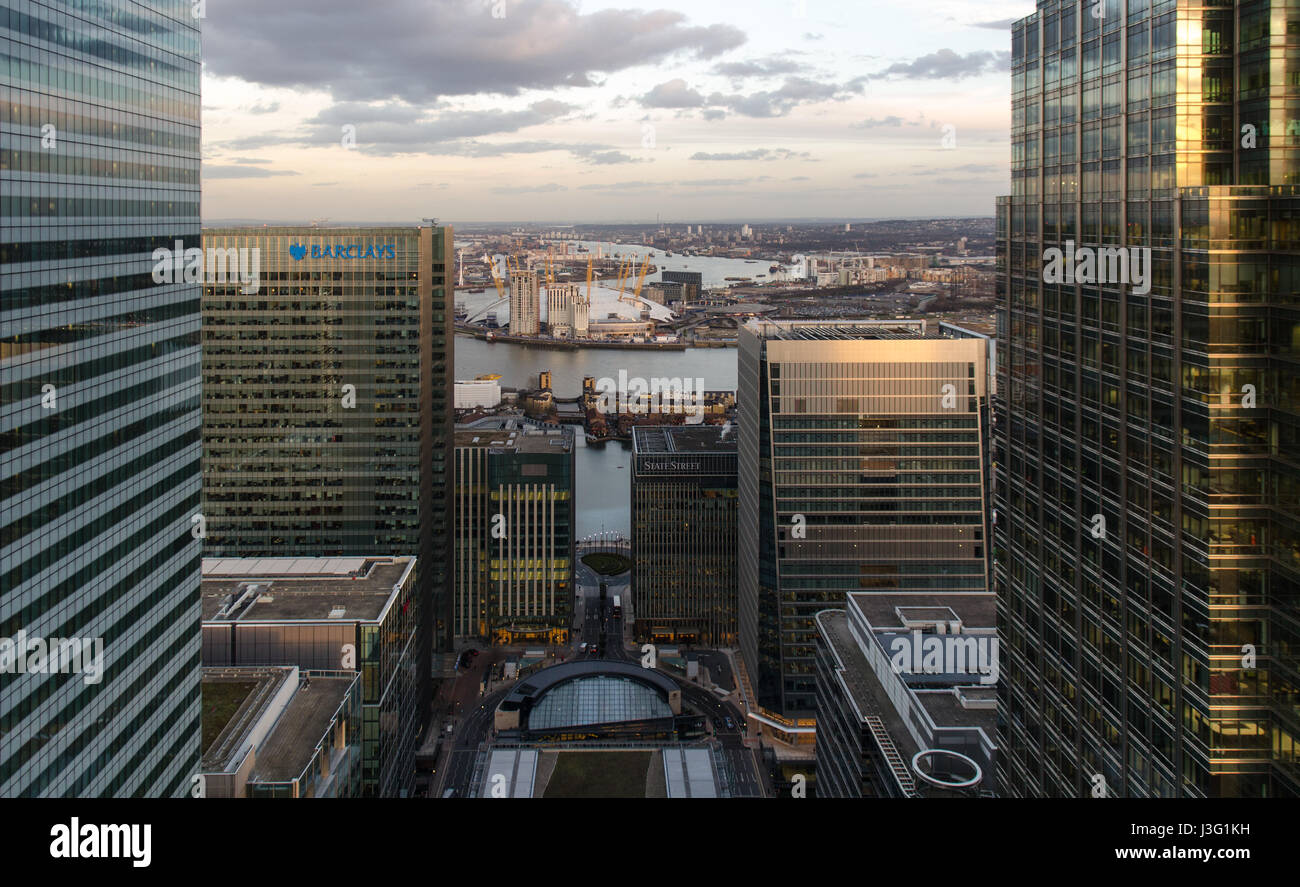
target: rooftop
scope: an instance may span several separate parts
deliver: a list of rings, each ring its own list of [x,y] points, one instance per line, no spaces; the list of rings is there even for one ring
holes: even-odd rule
[[[358,621],[378,621],[414,569],[415,557],[372,557],[360,558],[203,558],[201,591],[204,622]]]
[[[903,717],[875,673],[850,629],[847,613],[842,610],[826,610],[817,614],[816,621],[821,635],[833,651],[841,666],[839,676],[862,718],[879,718],[887,735],[876,738],[892,744],[902,761],[895,769],[895,776],[907,790],[924,797],[944,797],[953,794],[947,790],[926,784],[911,772],[910,764],[916,754],[922,751]],[[991,738],[996,728],[996,710],[987,708],[966,708],[963,698],[980,704],[992,688],[954,687],[934,690],[909,690],[909,696],[919,704],[938,728],[951,727],[981,728]],[[987,783],[992,774],[985,774]]]
[[[298,778],[311,761],[321,741],[352,686],[359,678],[358,674],[314,675],[305,678],[258,752],[256,764],[248,780],[254,782],[285,782]]]
[[[520,453],[557,453],[566,454],[572,451],[574,440],[573,432],[566,428],[542,430],[531,428],[509,429],[458,425],[455,434],[455,448],[475,447],[505,450]]]
[[[965,630],[980,629],[992,631],[996,626],[996,595],[986,592],[920,593],[892,592],[885,593],[852,593],[848,595],[848,603],[857,609],[875,630],[913,629],[940,621],[949,622],[957,618]]]
[[[685,426],[634,426],[633,431],[633,446],[635,454],[723,453],[735,453],[737,449],[736,425],[727,426],[713,425]]]
[[[754,319],[744,325],[745,329],[757,337],[765,339],[803,340],[917,339],[928,337],[926,320],[762,320]]]

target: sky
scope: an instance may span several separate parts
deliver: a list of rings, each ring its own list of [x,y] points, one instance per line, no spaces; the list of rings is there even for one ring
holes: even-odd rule
[[[1034,11],[1033,0],[679,0],[608,2],[589,0],[217,0],[205,5],[203,93],[203,214],[205,219],[414,221],[431,216],[445,222],[686,222],[992,215],[994,198],[1009,191],[1009,24]]]

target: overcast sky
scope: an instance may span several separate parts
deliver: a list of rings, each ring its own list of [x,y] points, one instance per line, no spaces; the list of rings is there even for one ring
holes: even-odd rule
[[[1034,11],[1033,0],[650,0],[213,0],[204,22],[203,217],[357,221],[416,220],[428,216],[457,221],[759,220],[780,218],[992,215],[994,197],[1009,190],[1009,22]]]

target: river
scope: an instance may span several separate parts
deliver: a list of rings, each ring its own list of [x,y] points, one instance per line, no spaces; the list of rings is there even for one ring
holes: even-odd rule
[[[737,381],[737,351],[733,348],[693,348],[682,351],[623,349],[582,349],[575,351],[562,351],[498,342],[492,343],[459,334],[455,342],[456,379],[472,379],[483,373],[499,373],[503,387],[536,387],[538,372],[549,369],[553,373],[552,386],[557,397],[577,397],[584,375],[617,379],[621,369],[630,377],[683,377],[703,379],[704,390],[735,390]],[[631,444],[614,442],[588,447],[578,427],[575,467],[577,476],[577,500],[576,531],[579,538],[606,530],[630,536],[630,484]]]

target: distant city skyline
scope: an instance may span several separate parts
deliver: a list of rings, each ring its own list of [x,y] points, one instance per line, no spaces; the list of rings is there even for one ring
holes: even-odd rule
[[[251,0],[229,0],[208,7],[204,29],[204,221],[340,219],[363,223],[437,215],[442,221],[641,222],[662,218],[766,221],[991,215],[995,197],[1009,187],[1009,22],[1034,10],[1032,0],[998,0],[985,4],[936,0],[922,17],[902,18],[884,1],[762,0],[738,15],[733,3],[665,0],[634,5],[574,0],[385,0],[360,17],[350,3],[285,0],[270,11]]]

